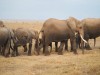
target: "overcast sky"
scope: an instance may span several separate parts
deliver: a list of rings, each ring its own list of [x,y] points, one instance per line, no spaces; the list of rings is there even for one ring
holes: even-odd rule
[[[22,20],[20,19],[25,20],[44,20],[50,18],[66,19],[67,18],[70,16],[71,16],[75,17],[79,19],[88,18],[88,17],[91,18],[100,18],[100,0],[0,0],[0,19],[17,19]]]

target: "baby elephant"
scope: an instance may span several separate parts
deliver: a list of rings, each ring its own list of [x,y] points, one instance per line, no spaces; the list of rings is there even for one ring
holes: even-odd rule
[[[27,45],[29,42],[29,48],[28,53],[29,57],[31,55],[32,43],[32,39],[33,39],[37,40],[38,38],[38,32],[33,29],[17,28],[16,30],[13,30],[14,34],[13,39],[13,43],[14,43],[12,56],[18,56],[19,55],[18,51],[18,47],[21,46],[25,47],[24,48],[24,52],[28,51],[27,50]]]

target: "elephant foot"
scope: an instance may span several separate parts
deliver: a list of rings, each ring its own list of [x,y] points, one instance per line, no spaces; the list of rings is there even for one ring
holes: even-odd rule
[[[79,53],[75,52],[73,53],[76,55]]]
[[[45,56],[46,56],[50,55],[49,51],[45,51]]]
[[[17,53],[16,56],[19,56],[19,53]]]
[[[35,56],[36,55],[40,55],[41,54],[37,51],[34,51]]]
[[[29,53],[28,56],[31,56],[31,53]]]
[[[58,49],[55,49],[55,52],[58,52]]]
[[[27,50],[24,50],[24,52],[27,52]]]
[[[86,48],[86,50],[92,50],[92,48]]]
[[[11,57],[15,57],[16,56],[13,52],[11,55]]]
[[[9,53],[8,52],[5,56],[6,58],[9,57]]]
[[[73,50],[70,50],[70,52],[73,52]]]
[[[72,53],[77,54],[78,54],[76,50]]]
[[[66,49],[64,50],[68,52],[68,49]]]
[[[57,50],[54,52],[59,52]]]
[[[11,55],[11,57],[17,57],[15,55]]]
[[[58,55],[63,55],[63,52],[58,52]]]

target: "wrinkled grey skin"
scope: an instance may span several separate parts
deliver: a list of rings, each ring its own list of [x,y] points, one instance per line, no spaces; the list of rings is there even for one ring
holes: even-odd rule
[[[38,38],[38,32],[32,29],[29,29],[19,28],[15,30],[14,31],[14,36],[13,41],[14,45],[13,49],[14,47],[13,54],[11,55],[16,56],[18,56],[19,55],[18,51],[18,47],[21,46],[25,47],[24,48],[24,52],[27,52],[27,43],[29,43],[29,48],[28,53],[29,57],[31,55],[32,43],[32,39],[33,39],[37,40]]]
[[[95,19],[97,18],[89,18],[87,19],[83,19],[79,25],[81,30],[83,31],[81,32],[80,32],[84,37],[85,40],[89,41],[89,39],[94,39],[94,40],[98,37],[100,36],[100,18]],[[87,49],[91,49],[92,48],[88,45],[87,44]],[[82,46],[85,46],[83,44],[85,43],[82,43]],[[94,42],[95,44],[95,41]]]
[[[43,46],[45,50],[45,55],[49,55],[50,54],[48,50],[48,47],[50,43],[54,41],[58,42],[61,41],[60,48],[59,46],[58,53],[59,55],[63,54],[62,51],[62,49],[64,45],[64,40],[69,39],[70,37],[71,43],[71,48],[75,54],[77,54],[76,45],[75,31],[76,33],[78,28],[77,27],[77,26],[80,22],[76,19],[72,17],[70,17],[70,18],[66,20],[62,20],[54,19],[52,18],[45,21],[41,30],[40,33],[42,37],[39,39],[42,39],[42,43],[43,44],[40,44],[37,50],[37,54],[39,54],[40,49],[39,48],[41,45],[44,45]]]
[[[10,29],[6,27],[5,26],[1,20],[0,22],[0,52],[3,56],[8,57],[9,55],[10,46],[11,40],[11,36]]]

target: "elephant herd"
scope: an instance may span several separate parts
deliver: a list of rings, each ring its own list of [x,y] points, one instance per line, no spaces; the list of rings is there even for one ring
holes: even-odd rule
[[[18,47],[21,46],[23,46],[24,50],[24,52],[28,52],[28,55],[31,55],[32,45],[32,40],[33,38],[35,42],[34,47],[34,54],[39,55],[40,53],[41,48],[43,48],[43,52],[45,56],[50,55],[49,45],[50,46],[52,47],[52,42],[55,42],[55,49],[58,54],[61,55],[63,54],[63,48],[65,44],[65,49],[68,50],[68,41],[70,38],[71,51],[75,54],[77,54],[77,51],[78,45],[80,49],[81,47],[82,53],[84,53],[84,49],[91,49],[91,48],[88,41],[90,40],[88,39],[94,39],[94,46],[95,44],[96,38],[100,36],[100,18],[89,18],[81,20],[79,20],[73,17],[69,17],[68,19],[64,20],[60,20],[52,18],[51,18],[45,21],[40,31],[39,32],[33,29],[17,28],[16,30],[12,29],[6,27],[2,21],[0,21],[0,54],[6,57],[7,57],[11,54],[13,56],[17,56],[19,55],[18,51]],[[60,42],[60,46],[58,48],[58,42]],[[28,48],[30,49],[27,49],[27,44],[29,45]],[[12,54],[11,52],[12,49]]]

